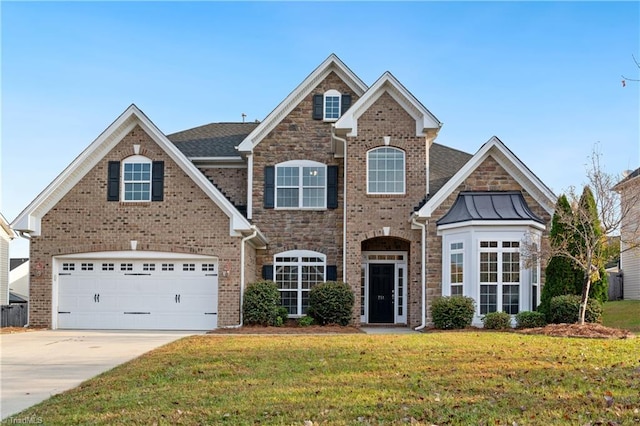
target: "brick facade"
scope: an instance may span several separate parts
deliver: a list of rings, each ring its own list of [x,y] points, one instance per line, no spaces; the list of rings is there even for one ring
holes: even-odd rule
[[[332,122],[313,119],[313,97],[332,89],[352,96],[352,106],[358,102],[358,94],[335,72],[331,72],[299,101],[252,150],[251,174],[246,167],[215,166],[215,160],[199,169],[236,207],[247,204],[248,176],[252,175],[250,220],[268,240],[268,247],[257,250],[246,243],[244,268],[240,266],[241,236],[229,236],[230,219],[187,173],[139,126],[130,131],[52,208],[41,218],[41,236],[34,236],[31,241],[30,326],[51,327],[53,261],[54,256],[103,251],[130,251],[130,240],[138,241],[137,250],[216,256],[219,260],[218,326],[237,325],[240,319],[240,274],[245,269],[245,284],[261,279],[263,265],[273,265],[274,255],[291,250],[309,250],[326,254],[326,265],[336,265],[338,281],[345,275],[356,296],[353,323],[360,324],[363,252],[406,252],[406,324],[413,327],[420,325],[422,320],[422,230],[411,223],[411,216],[427,196],[427,137],[416,135],[416,119],[388,91],[382,90],[364,111],[357,111],[357,136],[348,136],[345,158],[336,158],[331,135]],[[264,208],[265,168],[293,160],[307,160],[338,167],[338,208],[313,210]],[[448,212],[460,191],[521,191],[531,210],[548,224],[551,215],[490,155],[440,204],[427,221],[426,250],[427,316],[430,320],[430,302],[442,294],[442,238],[437,235],[436,221]],[[129,203],[107,201],[107,170],[109,161],[120,161],[134,154],[134,144],[140,145],[140,153],[154,161],[164,161],[164,200],[159,202]],[[367,194],[367,152],[388,145],[405,153],[405,192],[401,194]]]
[[[260,275],[262,266],[272,264],[274,255],[285,251],[298,249],[315,251],[325,254],[327,265],[336,265],[338,269],[338,277],[342,277],[342,250],[343,190],[344,178],[341,166],[338,178],[338,208],[322,210],[284,210],[264,208],[264,174],[265,166],[274,166],[279,163],[292,160],[310,160],[325,164],[340,166],[342,161],[333,157],[331,136],[331,123],[312,119],[313,96],[334,89],[343,94],[351,94],[353,103],[357,100],[357,96],[333,71],[285,117],[281,120],[274,130],[256,147],[253,153],[253,212],[252,219],[269,238],[269,248],[258,253],[256,271]]]
[[[140,127],[136,127],[43,217],[41,235],[31,239],[30,256],[32,266],[30,280],[30,325],[36,327],[50,327],[52,315],[52,256],[89,252],[130,250],[130,240],[138,240],[138,250],[218,256],[220,265],[234,265],[228,277],[219,276],[219,315],[218,322],[220,326],[235,324],[239,321],[239,273],[237,266],[239,255],[239,237],[229,237],[229,219],[214,203]],[[121,160],[134,154],[133,144],[140,144],[140,153],[155,161],[162,160],[165,164],[164,202],[136,203],[107,202],[107,165],[110,160]]]

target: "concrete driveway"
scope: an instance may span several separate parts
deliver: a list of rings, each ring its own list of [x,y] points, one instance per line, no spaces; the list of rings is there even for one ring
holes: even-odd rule
[[[197,332],[96,331],[78,330],[71,331],[47,330],[0,335],[0,379],[1,383],[0,404],[0,418],[4,419],[44,400],[53,395],[75,387],[84,381],[153,349]]]

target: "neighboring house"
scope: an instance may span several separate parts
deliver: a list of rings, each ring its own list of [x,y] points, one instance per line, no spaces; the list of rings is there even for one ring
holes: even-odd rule
[[[21,300],[28,301],[29,289],[29,258],[10,258],[9,285],[10,298],[13,297],[17,300]]]
[[[432,299],[442,295],[467,295],[477,300],[476,325],[485,313],[505,310],[511,314],[536,308],[540,293],[540,265],[525,269],[521,253],[522,241],[542,240],[556,200],[554,194],[495,136],[472,155],[434,142],[442,123],[388,71],[369,87],[337,57],[331,54],[260,123],[214,123],[166,136],[134,104],[128,108],[14,220],[13,227],[30,235],[30,325],[57,328],[207,329],[242,324],[241,307],[245,285],[264,278],[277,282],[283,304],[293,318],[306,314],[309,290],[317,283],[335,279],[349,283],[356,296],[353,320],[355,324],[392,324],[419,327],[429,324]]]
[[[629,213],[624,215],[622,219],[621,229],[620,258],[620,268],[622,273],[623,285],[623,299],[640,300],[640,199],[640,167],[634,171],[625,173],[622,180],[612,189],[620,193],[622,206],[630,205]]]
[[[1,213],[0,215],[0,305],[7,305],[9,301],[9,245],[11,241],[16,235],[5,218]]]

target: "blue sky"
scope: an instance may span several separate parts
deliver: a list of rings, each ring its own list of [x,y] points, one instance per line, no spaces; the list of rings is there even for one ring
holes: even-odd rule
[[[262,119],[331,53],[335,53],[369,86],[386,70],[394,74],[444,125],[437,142],[474,154],[493,134],[499,137],[521,160],[557,194],[585,182],[585,165],[596,143],[602,154],[605,171],[615,173],[640,167],[640,82],[629,82],[623,89],[620,75],[640,79],[640,73],[631,56],[640,57],[640,4],[636,2],[285,2],[1,2],[2,193],[0,211],[11,222],[66,166],[133,102],[166,134],[213,122],[247,120]],[[25,241],[11,244],[11,257],[29,256]]]

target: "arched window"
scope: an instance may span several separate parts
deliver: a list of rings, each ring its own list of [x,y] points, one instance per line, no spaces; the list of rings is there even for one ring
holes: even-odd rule
[[[367,154],[367,193],[372,194],[405,194],[405,152],[399,149],[386,146],[370,150]]]
[[[308,305],[308,296],[309,292],[314,285],[326,281],[326,256],[322,253],[306,250],[292,250],[275,255],[274,264],[274,279],[278,286],[281,296],[281,304],[286,308],[291,316],[301,316],[307,313]]]
[[[121,199],[126,202],[146,202],[151,201],[152,167],[152,161],[148,158],[141,155],[133,155],[122,161],[121,188],[122,192]]]
[[[341,93],[336,90],[332,89],[324,93],[324,120],[336,120],[340,118],[341,112]]]

